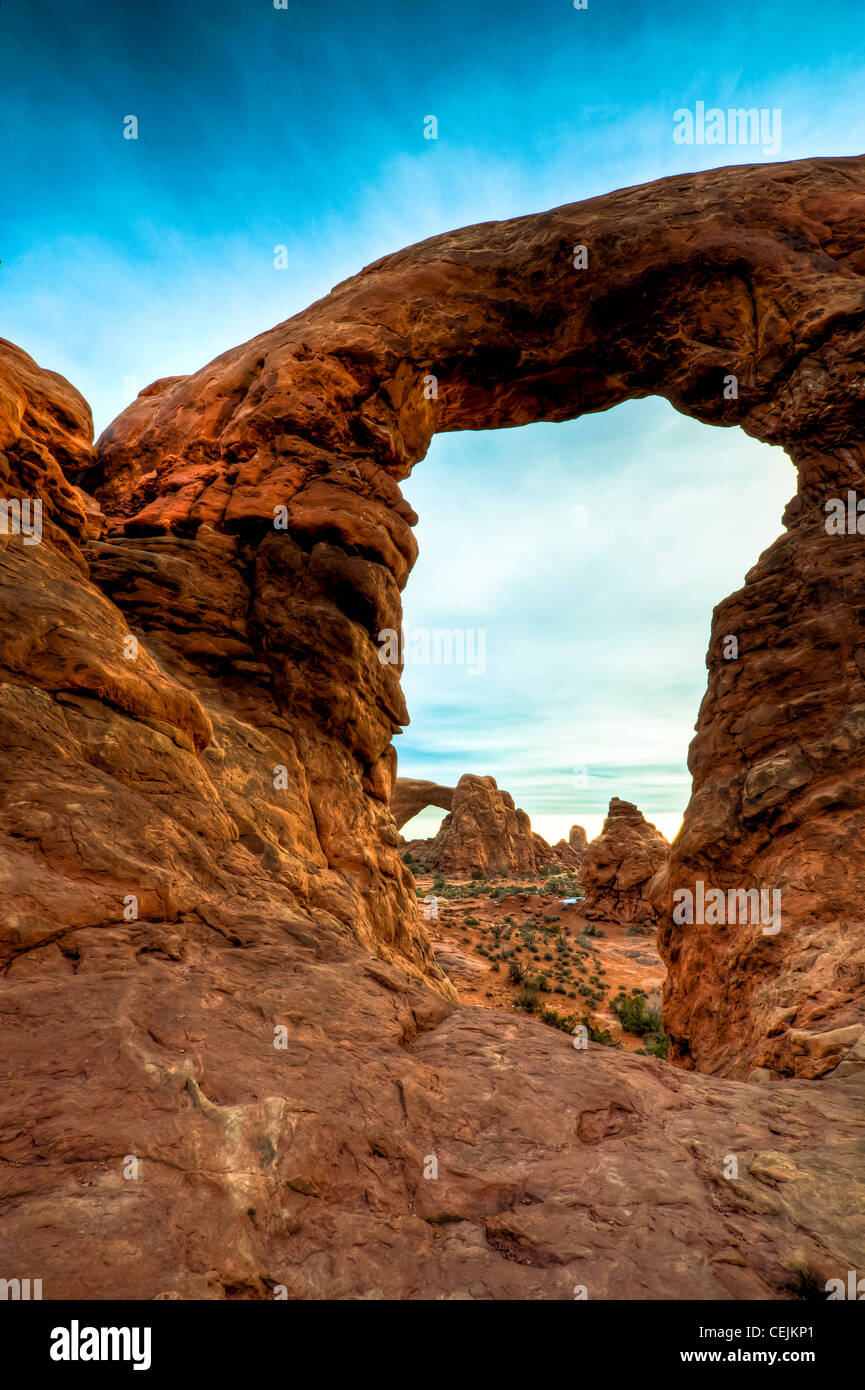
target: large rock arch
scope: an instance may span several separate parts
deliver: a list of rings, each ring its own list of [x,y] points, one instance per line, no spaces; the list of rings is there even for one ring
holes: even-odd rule
[[[452,233],[379,262],[303,314],[187,377],[150,386],[92,449],[89,407],[71,385],[0,340],[0,492],[44,502],[42,543],[0,530],[0,1046],[8,1075],[0,1102],[0,1265],[42,1277],[45,1297],[271,1297],[277,1284],[294,1297],[571,1298],[578,1282],[594,1297],[790,1297],[865,1264],[861,1211],[862,927],[855,908],[862,867],[863,568],[859,536],[826,536],[823,497],[861,482],[864,160],[823,160],[688,176],[529,218]],[[701,877],[721,885],[784,884],[784,925],[778,936],[669,925],[662,942],[671,969],[666,1011],[681,1063],[740,1076],[756,1067],[828,1079],[745,1086],[573,1041],[529,1018],[459,1006],[433,961],[389,809],[395,766],[391,735],[406,720],[397,671],[378,662],[375,632],[399,624],[401,588],[415,555],[410,516],[397,486],[436,429],[557,419],[653,390],[702,419],[734,423],[789,449],[800,471],[784,534],[715,615],[707,690],[691,755],[695,790],[661,898]],[[742,1164],[735,1184],[720,1177],[733,1133]],[[742,658],[724,663],[718,638],[738,631]],[[590,247],[588,276],[570,265],[575,243]],[[739,401],[723,403],[721,378],[739,375]],[[423,1178],[428,1155],[438,1157],[439,1182]]]
[[[406,719],[396,669],[379,664],[374,633],[399,624],[399,591],[416,556],[411,514],[397,486],[426,450],[433,432],[563,420],[653,392],[705,423],[733,425],[788,451],[799,472],[799,490],[785,513],[786,532],[753,570],[744,589],[716,609],[708,658],[709,683],[690,756],[695,789],[671,865],[671,886],[781,887],[784,927],[777,935],[668,928],[662,941],[670,969],[666,1009],[680,1062],[742,1075],[755,1065],[809,1073],[823,1044],[807,1036],[860,1023],[864,939],[855,904],[861,879],[863,646],[858,623],[865,592],[860,538],[825,534],[823,500],[862,483],[865,165],[861,159],[823,159],[680,176],[531,216],[451,232],[380,260],[289,321],[221,357],[191,377],[155,383],[102,435],[97,466],[82,475],[128,536],[236,534],[250,579],[257,647],[272,668],[279,701],[300,727],[313,810],[327,858],[367,900],[370,931],[409,953],[405,900],[383,816],[394,772],[391,736]],[[739,661],[724,661],[720,638],[738,636]],[[331,616],[309,647],[308,624],[324,610]],[[574,268],[577,245],[587,247],[588,268]],[[274,509],[281,506],[286,530],[274,531]],[[731,374],[739,382],[736,399],[723,387]]]
[[[406,823],[422,811],[430,807],[437,807],[449,813],[453,804],[454,788],[441,785],[425,779],[397,778],[393,787],[390,802],[390,808],[397,829],[401,830]]]

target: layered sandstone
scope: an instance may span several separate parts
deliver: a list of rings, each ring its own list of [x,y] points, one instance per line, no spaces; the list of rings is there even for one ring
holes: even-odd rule
[[[824,500],[862,486],[865,159],[827,159],[694,174],[529,217],[446,234],[376,263],[302,314],[187,377],[155,382],[92,447],[87,406],[71,386],[5,343],[0,348],[0,481],[3,497],[44,501],[42,542],[0,532],[2,756],[0,791],[0,1024],[6,1079],[0,1108],[0,1258],[5,1269],[26,1257],[49,1297],[266,1297],[281,1283],[296,1297],[569,1297],[580,1282],[596,1297],[789,1296],[865,1263],[861,1164],[865,935],[857,907],[865,868],[861,537],[826,532]],[[412,514],[398,488],[437,430],[561,420],[654,391],[708,423],[735,424],[788,450],[800,473],[782,536],[714,615],[707,688],[691,753],[694,793],[657,896],[664,905],[665,1019],[678,1063],[706,1072],[820,1079],[752,1086],[588,1048],[526,1019],[462,1008],[434,963],[391,813],[395,735],[407,722],[397,667],[381,661],[380,632],[401,627],[400,592],[415,556]],[[697,884],[782,891],[782,928],[674,922],[673,893]],[[721,1177],[734,1133],[743,1182]],[[589,273],[573,270],[573,244],[590,246]],[[422,1177],[429,1153],[441,1160],[436,1183]],[[123,1178],[125,1156],[141,1159],[139,1179]]]
[[[666,875],[670,847],[665,837],[642,814],[634,804],[612,797],[600,836],[589,843],[582,858],[580,877],[586,894],[580,909],[586,920],[596,924],[608,922],[624,923],[641,932],[657,932],[659,919],[655,901]]]

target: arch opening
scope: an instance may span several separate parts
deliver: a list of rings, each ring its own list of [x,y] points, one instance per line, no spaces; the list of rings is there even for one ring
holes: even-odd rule
[[[706,685],[705,658],[714,603],[743,586],[746,573],[777,537],[785,505],[795,490],[795,474],[787,455],[734,430],[713,431],[676,412],[661,398],[648,398],[560,425],[532,425],[508,431],[439,435],[402,489],[420,519],[415,529],[420,552],[403,596],[405,656],[402,685],[411,722],[397,740],[398,776],[454,785],[462,773],[491,774],[530,815],[535,829],[553,844],[578,821],[592,838],[599,833],[612,796],[634,802],[672,840],[691,794],[686,752]],[[430,810],[409,839],[422,838],[437,815]],[[439,631],[451,634],[450,651],[437,649],[432,637]]]

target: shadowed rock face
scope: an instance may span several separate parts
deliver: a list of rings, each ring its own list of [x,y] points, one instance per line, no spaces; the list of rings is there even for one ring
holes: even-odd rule
[[[2,532],[0,1005],[5,1081],[0,1109],[0,1262],[16,1268],[25,1250],[51,1296],[265,1297],[279,1283],[296,1296],[570,1297],[579,1282],[595,1297],[779,1296],[865,1265],[861,1164],[863,931],[858,905],[862,866],[863,566],[860,537],[827,535],[823,499],[862,484],[865,161],[858,158],[707,172],[525,218],[447,234],[377,263],[302,314],[188,377],[154,384],[91,446],[88,408],[72,386],[0,344],[0,466],[3,496],[45,500],[42,543]],[[691,752],[694,796],[670,856],[662,946],[670,968],[664,1016],[684,1065],[741,1076],[756,1068],[826,1080],[759,1087],[571,1043],[531,1020],[459,1007],[433,961],[389,808],[396,768],[391,738],[406,721],[397,667],[380,661],[379,631],[400,627],[400,592],[415,556],[411,514],[397,487],[437,430],[559,420],[653,391],[699,419],[732,424],[790,450],[800,489],[785,515],[786,532],[714,615],[707,690]],[[782,930],[676,923],[672,895],[697,884],[783,889]],[[733,1136],[742,1160],[739,1184],[720,1176]],[[589,272],[573,270],[574,244],[590,246]],[[124,1155],[141,1159],[140,1178],[124,1180]],[[738,634],[738,660],[724,660],[723,637]],[[726,374],[739,377],[738,400],[722,399]],[[422,1177],[429,1154],[440,1162],[437,1182]]]
[[[652,900],[666,876],[670,845],[655,826],[649,823],[634,804],[613,797],[600,835],[589,844],[583,856],[580,876],[586,895],[581,908],[586,919],[594,923],[614,921],[627,923],[642,931],[654,933],[658,926],[658,914]]]

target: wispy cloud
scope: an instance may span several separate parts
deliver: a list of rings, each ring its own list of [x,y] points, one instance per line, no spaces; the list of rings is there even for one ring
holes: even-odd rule
[[[649,812],[681,813],[689,794],[686,752],[706,682],[705,661],[713,605],[742,584],[746,572],[781,530],[780,516],[796,485],[791,463],[781,451],[755,442],[737,430],[715,430],[679,415],[658,399],[628,402],[612,411],[564,425],[439,437],[404,489],[419,516],[420,557],[405,593],[409,627],[485,627],[488,671],[474,678],[461,666],[408,666],[403,680],[412,724],[397,742],[401,774],[450,780],[464,771],[491,773],[532,815],[602,813],[612,794],[636,801]],[[585,507],[585,526],[575,523],[576,506]]]

